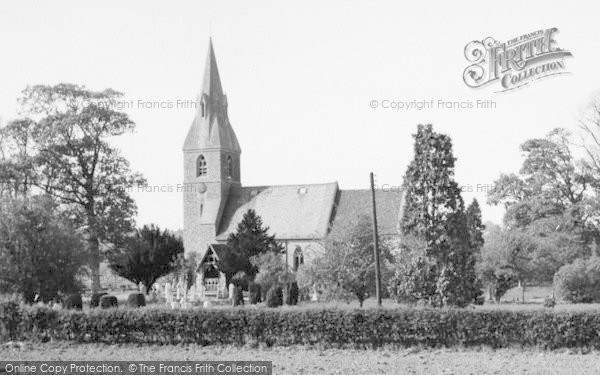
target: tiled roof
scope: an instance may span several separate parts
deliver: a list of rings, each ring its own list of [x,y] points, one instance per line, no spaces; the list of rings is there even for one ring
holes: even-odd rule
[[[270,228],[269,232],[279,239],[323,239],[327,234],[333,207],[338,189],[337,183],[321,184],[249,187],[243,187],[237,196],[231,196],[224,210],[217,240],[226,240],[229,234],[236,231],[237,225],[242,219],[244,214],[250,209],[254,209],[258,215],[262,218],[264,225]]]
[[[332,233],[334,235],[342,230],[355,224],[360,216],[365,215],[370,218],[372,217],[372,199],[370,190],[340,190],[337,202],[337,207],[334,214]],[[403,203],[403,198],[402,193],[397,191],[392,192],[376,191],[376,202],[378,225],[378,232],[379,236],[399,235],[399,225]]]
[[[369,190],[339,190],[336,182],[325,184],[276,186],[243,187],[238,195],[230,197],[223,213],[221,225],[217,240],[222,241],[226,240],[229,234],[236,231],[237,225],[249,209],[254,209],[262,219],[265,226],[270,228],[269,232],[275,235],[277,239],[324,239],[331,228],[333,234],[356,223],[360,215],[372,216],[371,194]],[[403,202],[401,193],[377,191],[376,195],[379,236],[397,235]]]

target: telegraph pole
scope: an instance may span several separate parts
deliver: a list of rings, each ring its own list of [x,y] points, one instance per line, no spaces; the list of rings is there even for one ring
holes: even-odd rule
[[[381,285],[380,266],[379,255],[378,232],[377,224],[376,205],[375,192],[374,179],[374,175],[372,171],[370,174],[370,181],[372,200],[373,222],[373,229],[374,251],[375,262],[376,280],[376,292],[377,304],[380,308],[382,304],[381,293]]]

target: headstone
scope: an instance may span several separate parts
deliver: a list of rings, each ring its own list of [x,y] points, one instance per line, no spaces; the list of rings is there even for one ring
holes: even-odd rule
[[[318,301],[318,295],[317,291],[315,287],[312,288],[311,301],[316,302]]]
[[[235,285],[232,283],[230,283],[228,287],[228,298],[233,300],[235,291]]]
[[[167,303],[168,303],[172,302],[171,287],[170,283],[168,282],[166,282],[165,285],[165,299]]]

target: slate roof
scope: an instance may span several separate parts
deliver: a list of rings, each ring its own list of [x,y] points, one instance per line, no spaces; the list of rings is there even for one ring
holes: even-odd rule
[[[340,190],[337,200],[337,205],[333,219],[332,236],[346,228],[351,226],[357,222],[360,216],[365,215],[370,218],[372,217],[372,199],[370,190],[365,189],[363,190]],[[402,192],[395,191],[385,192],[386,191],[376,191],[376,203],[378,226],[378,233],[380,237],[399,234],[399,224],[401,217],[403,202],[403,196]]]
[[[286,239],[319,239],[325,237],[328,231],[334,202],[338,191],[337,183],[250,187],[242,187],[241,192],[234,196],[230,196],[222,216],[221,226],[216,240],[226,240],[229,234],[236,231],[237,225],[242,219],[244,214],[250,209],[254,209],[262,219],[265,226],[270,228],[269,232],[281,240]]]
[[[372,216],[371,200],[370,190],[339,190],[337,183],[319,184],[277,186],[243,187],[238,195],[230,197],[224,210],[217,241],[225,241],[230,233],[235,232],[239,223],[248,209],[254,209],[263,220],[264,225],[270,228],[270,232],[280,240],[308,240],[325,238],[330,231],[334,233],[345,227],[355,224],[360,215]],[[380,237],[397,234],[403,202],[401,193],[376,191],[378,225]]]

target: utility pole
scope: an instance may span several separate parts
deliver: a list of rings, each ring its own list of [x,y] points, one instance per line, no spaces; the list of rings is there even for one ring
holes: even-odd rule
[[[370,174],[370,181],[372,200],[373,222],[373,229],[374,251],[375,262],[376,280],[376,292],[377,304],[380,308],[382,304],[381,293],[381,285],[380,266],[379,255],[378,232],[377,224],[376,205],[375,191],[374,180],[374,175],[372,171]]]

